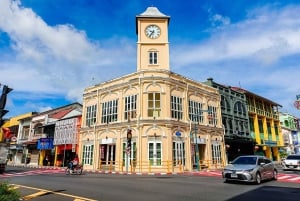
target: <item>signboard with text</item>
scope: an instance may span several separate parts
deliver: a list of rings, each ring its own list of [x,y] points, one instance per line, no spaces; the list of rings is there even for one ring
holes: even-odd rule
[[[53,142],[53,138],[40,138],[38,141],[37,145],[37,149],[41,150],[52,149],[54,148]]]

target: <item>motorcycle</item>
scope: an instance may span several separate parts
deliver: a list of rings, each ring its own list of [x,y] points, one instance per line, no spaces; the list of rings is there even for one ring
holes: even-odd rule
[[[80,164],[79,164],[72,169],[69,167],[68,166],[65,172],[66,175],[71,175],[69,174],[73,175],[75,174],[76,175],[81,175],[83,171],[83,166]]]

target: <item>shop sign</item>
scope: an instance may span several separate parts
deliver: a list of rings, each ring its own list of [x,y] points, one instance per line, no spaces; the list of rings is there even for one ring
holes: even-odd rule
[[[37,149],[41,150],[52,149],[54,148],[53,142],[53,138],[40,138],[38,141],[37,145]]]

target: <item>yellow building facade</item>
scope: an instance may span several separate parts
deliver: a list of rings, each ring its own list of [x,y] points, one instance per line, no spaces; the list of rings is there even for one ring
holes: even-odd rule
[[[224,131],[221,120],[220,96],[217,90],[209,86],[192,80],[170,71],[169,58],[168,26],[170,17],[162,13],[155,7],[149,7],[146,11],[136,17],[137,49],[137,71],[133,73],[99,84],[86,88],[83,95],[83,106],[82,123],[80,135],[79,157],[86,170],[99,170],[127,172],[177,172],[197,170],[204,167],[209,168],[218,168],[223,166],[226,160],[224,141]]]
[[[10,130],[11,134],[10,138],[5,140],[8,140],[7,148],[9,149],[9,154],[8,158],[9,158],[8,164],[16,164],[21,163],[21,162],[23,155],[23,151],[24,147],[23,146],[19,141],[19,133],[20,129],[19,128],[20,120],[26,118],[30,117],[34,114],[32,112],[28,112],[30,113],[27,113],[12,117],[1,127],[6,128],[7,128]]]
[[[243,89],[236,89],[242,91],[246,96],[249,116],[249,120],[250,130],[251,136],[255,138],[256,142],[255,150],[255,154],[264,155],[269,158],[275,161],[280,161],[280,155],[279,151],[284,145],[282,132],[280,123],[279,114],[279,109],[281,105],[265,98],[250,92]]]

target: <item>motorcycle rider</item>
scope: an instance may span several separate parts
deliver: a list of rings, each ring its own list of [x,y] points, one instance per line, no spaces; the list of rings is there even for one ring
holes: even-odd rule
[[[69,168],[73,171],[75,167],[79,164],[79,159],[77,153],[74,158],[69,164]]]

